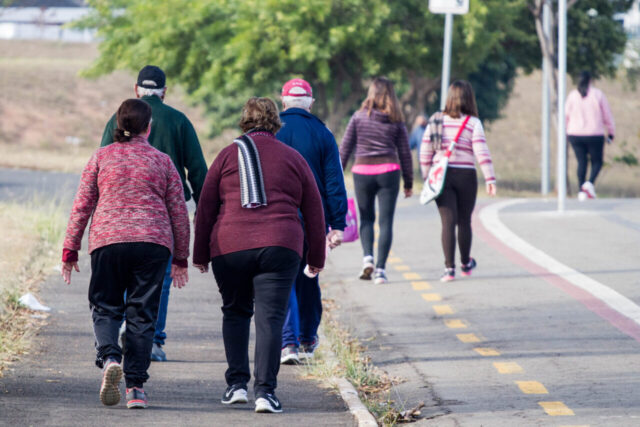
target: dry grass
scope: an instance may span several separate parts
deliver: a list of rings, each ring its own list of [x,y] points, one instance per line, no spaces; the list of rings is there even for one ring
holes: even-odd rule
[[[65,222],[60,204],[35,201],[27,205],[21,205],[13,203],[0,203],[0,227],[3,231],[3,238],[0,242],[0,270],[3,274],[0,278],[0,377],[5,367],[28,349],[30,335],[34,332],[41,320],[33,317],[32,312],[18,305],[18,298],[27,291],[36,292],[38,286],[50,271],[59,255],[58,249],[61,245]]]
[[[100,143],[104,126],[123,100],[134,96],[133,89],[135,75],[121,71],[93,80],[78,78],[78,72],[88,66],[97,53],[96,45],[26,41],[0,41],[0,145],[3,155],[0,159],[0,166],[14,166],[38,169],[80,172],[88,158]],[[184,112],[192,121],[199,135],[208,163],[212,160],[220,147],[221,141],[207,138],[207,124],[200,109],[185,104],[183,93],[177,88],[169,86],[166,102]]]

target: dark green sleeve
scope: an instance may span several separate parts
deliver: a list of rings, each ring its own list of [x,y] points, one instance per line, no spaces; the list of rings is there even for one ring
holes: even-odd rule
[[[114,114],[106,125],[103,133],[102,140],[100,146],[103,147],[108,145],[112,143],[113,141],[113,132],[116,127],[116,118],[115,114]]]
[[[192,196],[197,205],[199,198],[207,173],[207,167],[197,135],[190,121],[185,117],[182,128],[185,159],[184,163],[187,170],[187,179],[193,192]]]

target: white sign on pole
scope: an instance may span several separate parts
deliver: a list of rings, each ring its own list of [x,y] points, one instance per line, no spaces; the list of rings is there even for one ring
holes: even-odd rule
[[[432,13],[437,14],[464,14],[468,13],[469,9],[469,0],[429,0],[429,9]]]

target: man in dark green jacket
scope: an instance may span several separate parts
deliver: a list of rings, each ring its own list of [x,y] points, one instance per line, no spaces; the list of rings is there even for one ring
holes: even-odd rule
[[[135,90],[136,96],[147,102],[152,107],[152,117],[151,132],[148,139],[151,145],[170,156],[181,178],[184,190],[185,200],[190,200],[192,196],[196,205],[207,173],[207,167],[197,135],[189,119],[181,112],[163,103],[166,90],[166,78],[164,72],[156,66],[147,65],[139,73]],[[165,328],[169,295],[172,279],[170,275],[171,267],[171,259],[168,265],[163,285],[151,359],[155,361],[166,361],[166,356],[162,348],[166,338]],[[101,147],[113,143],[113,132],[117,125],[115,113],[106,126],[102,138]]]

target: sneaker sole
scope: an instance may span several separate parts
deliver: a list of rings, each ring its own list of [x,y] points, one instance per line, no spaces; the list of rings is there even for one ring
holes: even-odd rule
[[[453,277],[444,277],[440,279],[440,282],[450,282],[455,280],[455,278]]]
[[[123,374],[121,366],[113,364],[109,366],[104,374],[103,381],[100,391],[100,401],[106,406],[113,406],[120,402],[121,396],[118,386]]]
[[[461,276],[464,277],[468,277],[472,275],[471,271],[467,272],[461,272]]]
[[[359,277],[360,280],[371,280],[371,277],[374,270],[374,266],[369,266],[364,268]]]
[[[281,357],[280,363],[284,365],[299,365],[300,363],[299,355],[289,355],[282,358]]]
[[[136,401],[131,401],[127,403],[127,408],[130,409],[146,409],[148,405],[146,402],[139,400],[134,400]]]
[[[248,399],[247,395],[242,395],[240,396],[234,396],[231,400],[227,401],[222,401],[221,399],[221,403],[225,405],[240,404],[244,404],[248,403]]]
[[[388,280],[384,279],[375,279],[373,284],[380,285],[388,283]]]
[[[277,409],[273,408],[269,403],[256,402],[255,411],[257,413],[281,413],[284,411],[281,409]]]

